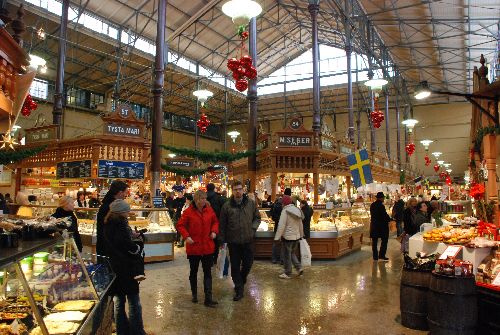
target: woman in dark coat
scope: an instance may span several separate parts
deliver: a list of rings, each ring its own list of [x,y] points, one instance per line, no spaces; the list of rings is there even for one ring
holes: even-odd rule
[[[390,216],[388,215],[384,205],[384,196],[383,192],[378,192],[376,196],[376,201],[371,204],[370,209],[371,220],[370,229],[370,236],[372,240],[372,244],[373,260],[388,261],[388,258],[386,258],[386,254],[389,232],[389,228]],[[378,246],[377,246],[379,237],[381,240],[381,244],[380,251],[378,251]]]
[[[426,202],[420,202],[419,204],[418,202],[416,209],[417,211],[415,217],[415,228],[416,232],[420,232],[420,227],[423,223],[427,223],[431,221],[430,220],[427,213],[428,209]]]
[[[106,251],[103,234],[104,220],[109,211],[109,207],[112,202],[117,199],[125,199],[128,194],[128,184],[124,182],[119,180],[114,180],[111,184],[107,193],[103,199],[102,204],[99,208],[97,215],[96,222],[96,233],[97,237],[96,246],[96,253],[99,255],[107,256]]]
[[[313,210],[309,205],[306,200],[301,200],[300,203],[301,209],[304,215],[304,219],[302,220],[303,224],[304,238],[309,240],[310,236],[310,224],[313,213]]]
[[[404,210],[403,214],[404,228],[404,232],[410,237],[419,231],[416,229],[415,220],[416,213],[417,202],[416,198],[413,197],[408,200],[407,204],[407,208]]]
[[[140,303],[139,292],[139,285],[138,280],[134,279],[136,267],[137,259],[141,250],[140,246],[132,241],[132,232],[128,222],[128,215],[130,211],[130,207],[124,200],[118,199],[109,204],[109,212],[105,219],[103,230],[103,236],[107,246],[106,250],[110,259],[111,264],[116,276],[115,280],[110,288],[110,292],[114,297],[114,310],[117,335],[145,335],[142,316],[142,307]],[[125,304],[127,300],[129,307],[128,318],[125,310]]]
[[[73,238],[79,251],[82,252],[82,244],[80,236],[78,229],[78,222],[77,218],[74,213],[74,199],[68,196],[64,196],[59,199],[59,206],[56,210],[52,217],[57,218],[65,218],[70,217],[71,221],[71,225],[67,228],[69,232],[73,233]]]
[[[207,201],[207,196],[205,192],[199,190],[194,193],[194,201],[183,213],[177,224],[177,228],[179,232],[185,240],[186,244],[186,251],[190,266],[190,273],[189,278],[192,294],[192,302],[197,304],[197,275],[200,261],[201,261],[204,275],[204,287],[205,299],[204,304],[208,307],[214,307],[218,303],[212,299],[212,281],[211,268],[213,264],[213,256],[215,245],[214,240],[219,231],[219,222],[213,209]]]

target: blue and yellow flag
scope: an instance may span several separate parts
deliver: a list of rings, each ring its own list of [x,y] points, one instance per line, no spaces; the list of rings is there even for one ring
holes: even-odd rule
[[[366,149],[361,149],[352,154],[347,156],[347,159],[355,187],[357,188],[363,185],[369,184],[373,182],[371,171],[369,158]]]

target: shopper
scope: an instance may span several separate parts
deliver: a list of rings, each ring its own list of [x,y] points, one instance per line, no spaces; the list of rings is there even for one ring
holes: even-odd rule
[[[302,220],[304,219],[304,215],[301,210],[294,205],[290,196],[286,195],[282,198],[283,209],[279,221],[278,228],[274,240],[277,241],[282,240],[284,251],[284,272],[278,276],[282,279],[290,279],[292,271],[292,261],[300,277],[304,273],[300,263],[296,257],[294,257],[300,239],[304,237],[304,232]]]
[[[7,203],[2,193],[0,193],[0,209],[2,212],[2,214],[9,214],[9,209],[8,211]]]
[[[390,218],[386,211],[384,204],[384,199],[385,197],[383,192],[378,192],[376,196],[376,201],[371,204],[370,209],[371,220],[370,225],[370,236],[372,240],[372,246],[373,260],[388,261],[386,254],[389,232],[389,226]],[[378,241],[379,237],[381,239],[381,243],[380,250],[378,250]]]
[[[175,210],[174,219],[174,226],[176,230],[176,242],[178,247],[182,247],[184,246],[184,242],[177,228],[177,223],[181,217],[182,211],[186,202],[186,198],[183,192],[178,192],[177,199],[176,197],[173,201],[173,209]]]
[[[310,225],[311,219],[313,215],[313,208],[309,206],[308,202],[305,200],[301,200],[300,203],[301,209],[303,213],[304,217],[302,221],[303,222],[304,238],[309,239],[310,237]]]
[[[187,194],[185,195],[186,201],[181,211],[181,218],[182,216],[182,215],[185,211],[187,209],[190,207],[193,201],[193,195],[189,194]]]
[[[211,268],[213,264],[213,255],[215,246],[214,241],[218,233],[219,223],[214,211],[207,202],[207,196],[205,192],[199,190],[195,192],[193,203],[185,210],[177,224],[177,228],[186,242],[186,252],[190,266],[190,271],[189,280],[191,288],[192,298],[193,303],[198,303],[197,290],[197,275],[200,262],[201,260],[204,277],[204,292],[205,296],[204,305],[208,307],[214,307],[218,303],[212,299],[212,279]]]
[[[11,198],[10,193],[6,193],[5,196],[5,200],[7,204],[12,203],[13,203],[13,200]]]
[[[108,191],[102,201],[102,205],[100,206],[97,214],[96,223],[96,235],[97,239],[96,244],[96,253],[99,255],[107,256],[106,249],[106,244],[104,240],[103,231],[104,220],[109,211],[109,207],[112,202],[117,199],[125,199],[128,194],[128,184],[123,181],[116,180],[111,183]]]
[[[425,203],[424,201],[417,204],[416,209],[415,222],[415,226],[414,228],[416,233],[420,232],[420,227],[423,223],[427,223],[431,221],[430,220],[427,213],[428,209],[426,202]]]
[[[132,233],[127,218],[130,211],[130,205],[121,199],[117,199],[108,205],[109,211],[105,218],[103,228],[103,237],[107,244],[106,250],[110,259],[111,265],[115,273],[115,279],[109,293],[113,295],[114,307],[114,313],[117,335],[146,335],[143,324],[142,313],[142,308],[139,295],[139,281],[133,278],[140,273],[139,262],[141,247],[132,241]],[[128,300],[128,318],[125,309],[125,305]]]
[[[417,210],[417,199],[413,197],[412,197],[407,201],[407,206],[403,213],[404,231],[408,237],[410,237],[415,234],[418,230],[416,229],[415,218]]]
[[[101,206],[101,202],[99,201],[97,189],[96,191],[92,192],[88,204],[90,208],[98,208]]]
[[[276,234],[278,226],[279,221],[283,207],[282,202],[282,196],[276,200],[271,209],[271,217],[274,223],[274,233]],[[279,263],[283,264],[284,249],[282,247],[281,241],[274,241],[272,247],[272,263],[275,264]],[[286,195],[291,196],[291,189],[287,187],[284,191],[284,196]]]
[[[235,292],[233,300],[238,301],[242,299],[245,285],[253,262],[253,241],[255,233],[260,223],[260,215],[255,203],[246,196],[243,192],[243,184],[237,180],[232,183],[232,195],[229,201],[224,204],[221,210],[220,225],[220,241],[228,243],[229,253],[230,251],[231,275],[233,280]]]
[[[398,193],[395,198],[395,202],[392,209],[392,216],[393,218],[396,222],[397,233],[397,237],[401,236],[403,232],[403,215],[405,207],[405,202],[402,200],[400,195]]]
[[[207,200],[214,211],[218,220],[219,220],[220,216],[220,212],[223,205],[224,205],[225,201],[219,193],[215,192],[215,185],[212,183],[208,183],[206,187],[207,191]],[[213,256],[213,263],[216,265],[219,252],[219,244],[217,238],[215,241],[214,239],[215,245],[215,250]]]
[[[16,204],[20,206],[17,211],[16,215],[20,216],[29,217],[33,217],[33,210],[31,206],[31,204],[26,194],[22,192],[18,192],[16,196]]]
[[[73,234],[73,238],[79,252],[82,252],[82,244],[81,239],[78,228],[78,222],[77,218],[74,213],[74,199],[69,196],[64,196],[59,199],[59,206],[56,210],[52,217],[57,218],[70,218],[71,224],[67,230]]]
[[[74,202],[75,206],[75,207],[82,208],[87,208],[88,206],[88,202],[85,197],[85,192],[81,191],[78,191],[77,194],[77,200]]]

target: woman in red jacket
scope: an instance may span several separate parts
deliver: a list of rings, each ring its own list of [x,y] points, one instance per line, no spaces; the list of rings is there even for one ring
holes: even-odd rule
[[[186,251],[190,265],[190,274],[189,278],[192,294],[192,302],[197,304],[197,275],[200,261],[201,261],[204,274],[204,287],[205,299],[204,304],[208,307],[214,307],[218,303],[212,299],[212,279],[211,270],[213,263],[213,255],[215,247],[214,240],[218,232],[219,223],[215,213],[208,203],[206,193],[200,190],[195,192],[192,205],[185,210],[177,224],[177,228],[183,238],[186,242]]]

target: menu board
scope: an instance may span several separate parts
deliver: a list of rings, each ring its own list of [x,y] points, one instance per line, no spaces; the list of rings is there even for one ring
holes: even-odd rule
[[[153,207],[156,208],[163,208],[165,207],[163,199],[163,197],[159,196],[154,196],[156,197],[152,197]]]
[[[98,167],[98,178],[121,179],[144,179],[145,169],[145,163],[139,162],[109,161],[111,160],[99,160]]]
[[[91,178],[91,160],[86,160],[84,161],[79,161],[63,162],[57,163],[56,176],[57,179],[70,178]]]

